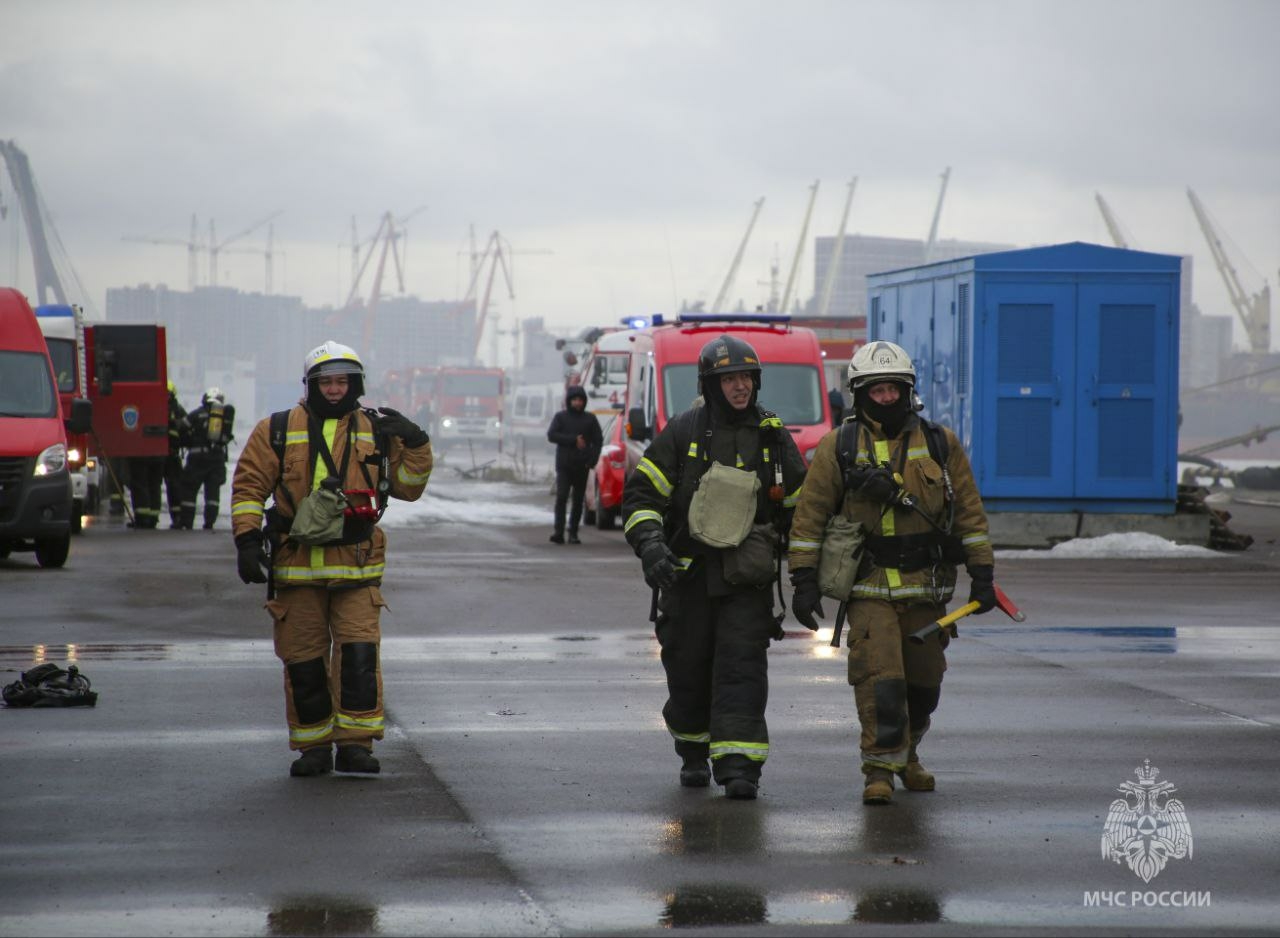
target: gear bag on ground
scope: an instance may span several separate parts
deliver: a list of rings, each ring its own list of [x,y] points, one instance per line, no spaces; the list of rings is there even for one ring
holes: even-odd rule
[[[65,670],[53,663],[44,663],[22,674],[20,680],[4,686],[2,693],[4,703],[10,707],[33,707],[37,708],[83,706],[94,707],[99,694],[90,690],[90,682],[74,664]]]

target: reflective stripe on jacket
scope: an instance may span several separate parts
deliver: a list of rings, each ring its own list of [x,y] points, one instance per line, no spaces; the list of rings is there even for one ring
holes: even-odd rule
[[[232,528],[234,536],[260,528],[268,498],[273,497],[282,515],[291,516],[295,506],[315,488],[327,472],[322,456],[317,458],[313,473],[305,410],[299,405],[290,410],[283,461],[279,459],[270,442],[269,418],[257,422],[236,466],[231,493]],[[385,533],[375,525],[370,540],[355,544],[309,547],[286,541],[274,558],[274,576],[279,586],[352,584],[380,580],[385,570]],[[349,441],[354,443],[343,483],[344,490],[377,488],[381,466],[376,462],[362,463],[376,452],[376,443],[371,422],[363,412],[356,411],[337,420],[322,421],[324,436],[330,441],[334,465],[340,467]],[[409,450],[399,438],[392,438],[389,456],[390,497],[415,502],[423,493],[434,462],[430,442]],[[276,489],[277,480],[291,498],[283,497]]]

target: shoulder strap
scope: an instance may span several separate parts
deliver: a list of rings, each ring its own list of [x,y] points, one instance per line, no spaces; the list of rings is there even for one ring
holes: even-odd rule
[[[949,446],[946,435],[941,426],[924,418],[920,418],[920,423],[925,436],[930,455],[939,465],[945,468],[949,457]]]
[[[291,509],[295,508],[292,497],[287,488],[282,485],[283,477],[283,463],[287,439],[287,432],[289,417],[292,410],[283,410],[272,413],[269,423],[269,438],[270,444],[277,457],[278,463],[278,469],[276,481],[273,491],[283,491]]]
[[[836,458],[842,482],[847,479],[849,468],[853,465],[856,456],[855,452],[859,425],[856,420],[847,420],[839,425],[836,443]]]

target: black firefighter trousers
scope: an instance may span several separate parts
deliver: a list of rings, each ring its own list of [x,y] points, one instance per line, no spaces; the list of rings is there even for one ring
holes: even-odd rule
[[[735,777],[758,781],[769,750],[765,713],[768,693],[767,651],[776,627],[772,613],[772,595],[770,589],[744,589],[720,596],[708,596],[706,573],[698,567],[662,596],[656,628],[670,696],[663,709],[664,720],[675,741],[675,751],[683,758],[710,758],[716,782],[722,785]]]

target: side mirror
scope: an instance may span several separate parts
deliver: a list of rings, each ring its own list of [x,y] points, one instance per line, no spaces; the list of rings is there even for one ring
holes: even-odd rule
[[[96,370],[100,393],[103,396],[111,396],[112,388],[116,367],[116,354],[114,350],[104,350],[97,355]]]
[[[637,407],[633,407],[628,411],[627,430],[628,437],[634,440],[643,441],[650,438],[651,432],[645,421],[644,409]]]
[[[92,427],[92,404],[90,400],[83,398],[74,398],[71,404],[70,415],[63,421],[67,431],[73,434],[84,434],[90,432]]]

